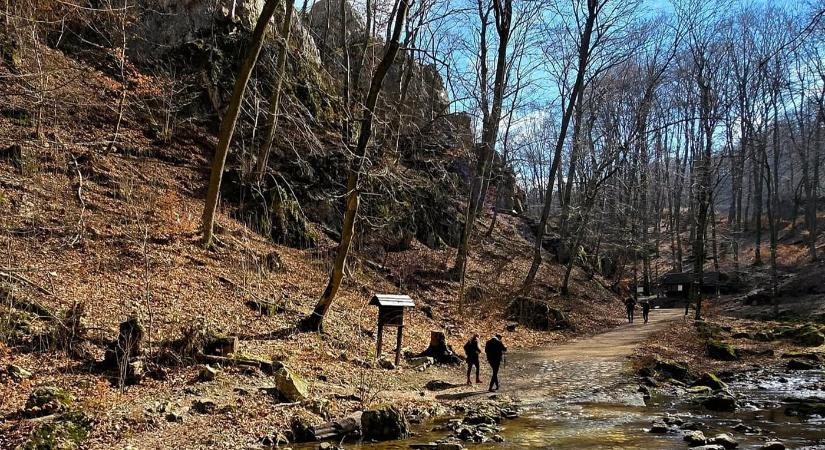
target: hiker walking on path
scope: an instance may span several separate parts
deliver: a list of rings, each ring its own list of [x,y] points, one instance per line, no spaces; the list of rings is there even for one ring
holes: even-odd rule
[[[647,324],[649,320],[649,315],[651,307],[650,301],[646,299],[641,302],[644,323]]]
[[[489,391],[499,390],[499,385],[498,374],[500,366],[502,362],[507,349],[502,340],[501,334],[497,334],[485,343],[485,353],[492,370]]]
[[[479,377],[480,365],[480,355],[481,351],[478,334],[473,334],[471,338],[464,344],[464,350],[467,360],[467,385],[472,385],[471,378],[471,373],[474,366],[475,366],[476,376],[476,383],[482,383]]]
[[[636,302],[633,296],[629,296],[625,301],[628,322],[633,324]]]

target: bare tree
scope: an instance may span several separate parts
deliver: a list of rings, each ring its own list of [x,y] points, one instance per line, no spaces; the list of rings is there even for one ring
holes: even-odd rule
[[[354,157],[348,175],[346,204],[341,235],[337,253],[327,286],[312,313],[302,320],[301,328],[308,330],[322,330],[323,321],[334,300],[342,280],[351,242],[354,235],[354,229],[360,198],[360,189],[359,184],[367,154],[367,149],[370,141],[376,105],[383,82],[394,61],[400,46],[400,38],[409,5],[409,0],[399,0],[395,9],[395,18],[391,37],[386,45],[384,54],[373,74],[365,104],[357,143],[353,153]]]
[[[227,155],[238,119],[243,98],[248,83],[264,42],[266,29],[278,5],[279,0],[267,0],[254,28],[247,54],[239,70],[228,107],[222,120],[218,138],[218,143],[212,164],[209,184],[202,219],[202,245],[209,247],[212,243],[214,225],[221,183]]]

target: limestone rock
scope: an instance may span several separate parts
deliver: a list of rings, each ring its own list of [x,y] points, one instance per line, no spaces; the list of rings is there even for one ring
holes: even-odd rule
[[[813,327],[805,327],[801,333],[797,335],[794,339],[794,343],[802,346],[813,347],[817,347],[825,344],[825,335]]]
[[[786,368],[790,370],[812,370],[817,368],[819,366],[815,363],[799,359],[792,359],[788,361]]]
[[[668,433],[670,429],[664,422],[657,421],[655,422],[654,422],[649,430],[649,433],[656,434],[663,434]]]
[[[307,383],[296,373],[284,365],[274,373],[275,380],[275,386],[261,388],[272,395],[276,395],[281,400],[287,402],[297,402],[305,400],[309,397],[309,391]]]
[[[19,382],[23,380],[28,379],[32,377],[32,373],[29,371],[19,366],[13,364],[9,364],[6,368],[6,373],[13,381]]]
[[[518,297],[510,303],[507,307],[506,313],[508,318],[528,327],[541,330],[566,329],[571,327],[571,323],[565,313],[559,309],[551,306],[542,300],[525,297]]]
[[[83,412],[71,412],[62,414],[53,420],[40,423],[33,431],[27,441],[17,449],[21,450],[41,450],[45,449],[74,450],[80,448],[91,430],[92,426],[92,422]]]

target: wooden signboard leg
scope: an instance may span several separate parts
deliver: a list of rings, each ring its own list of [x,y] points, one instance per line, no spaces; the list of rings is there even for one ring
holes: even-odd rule
[[[399,326],[397,329],[397,342],[395,360],[395,366],[399,368],[400,362],[401,351],[402,343],[402,338],[403,326]]]
[[[376,359],[378,361],[380,361],[381,357],[382,346],[383,332],[383,325],[379,323],[377,333],[377,338]]]

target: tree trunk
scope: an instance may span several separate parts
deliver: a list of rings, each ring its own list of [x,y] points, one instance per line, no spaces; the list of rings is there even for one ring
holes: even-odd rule
[[[202,220],[202,243],[207,247],[212,244],[214,223],[220,189],[226,158],[236,125],[245,91],[247,85],[263,44],[266,28],[277,7],[279,0],[267,0],[257,21],[247,54],[238,73],[230,102],[222,121],[219,136],[219,140],[212,163],[210,179]]]
[[[347,185],[347,200],[341,234],[341,239],[328,283],[313,312],[302,320],[301,327],[306,330],[322,330],[323,321],[333,302],[341,283],[350,246],[354,233],[354,227],[360,199],[359,182],[371,135],[375,109],[378,97],[384,80],[395,59],[397,53],[400,46],[399,41],[401,32],[409,4],[409,0],[399,0],[395,13],[394,24],[391,40],[387,42],[386,50],[372,77],[365,106],[358,139],[348,176]]]
[[[267,168],[271,148],[277,128],[278,118],[278,111],[284,76],[287,56],[289,48],[289,40],[291,28],[294,4],[294,1],[286,1],[285,15],[281,31],[281,36],[282,42],[280,46],[276,66],[276,79],[269,105],[269,114],[263,143],[259,149],[257,157],[256,170],[256,178],[259,183],[262,180]]]
[[[582,31],[576,80],[570,95],[568,104],[562,118],[559,134],[556,142],[553,161],[551,167],[541,216],[536,233],[536,240],[534,244],[532,264],[520,290],[526,294],[531,288],[542,261],[542,244],[548,221],[552,202],[553,184],[560,163],[561,155],[570,121],[579,91],[583,88],[585,73],[590,55],[592,51],[590,42],[596,17],[599,10],[595,1],[588,0],[588,15]]]

